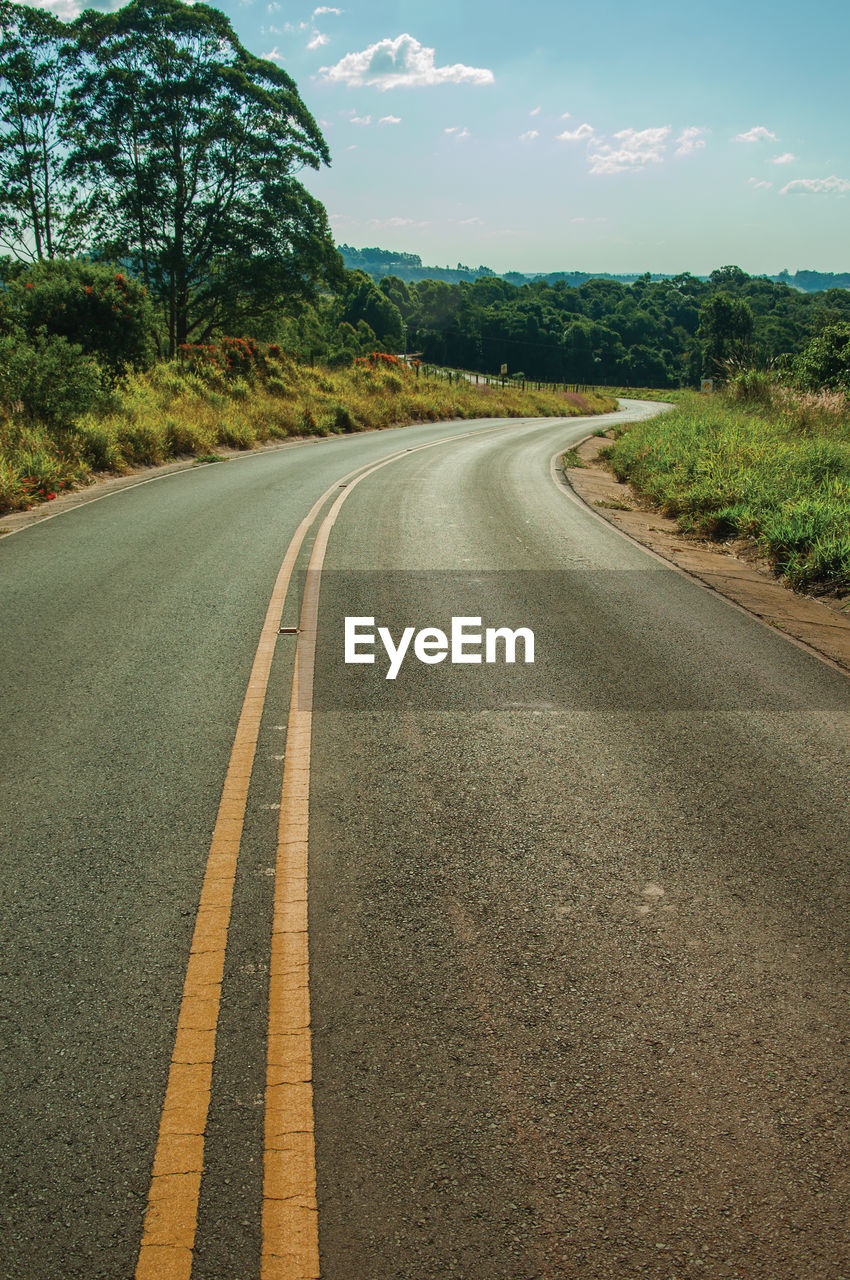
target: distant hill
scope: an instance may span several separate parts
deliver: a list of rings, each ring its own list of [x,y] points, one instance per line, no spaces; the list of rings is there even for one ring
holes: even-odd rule
[[[394,276],[408,283],[429,279],[455,283],[463,281],[471,282],[482,277],[498,277],[517,285],[540,281],[552,284],[559,280],[571,287],[578,287],[591,279],[607,279],[630,285],[640,279],[659,281],[675,278],[674,273],[640,273],[622,274],[603,272],[558,271],[546,273],[497,272],[484,265],[474,268],[460,263],[454,268],[423,265],[421,257],[417,254],[374,248],[357,249],[344,243],[338,247],[347,269],[362,271],[376,281],[388,276]],[[812,293],[835,288],[850,289],[850,273],[824,273],[805,269],[792,274],[785,270],[764,278],[786,284],[803,292]],[[700,276],[696,279],[707,280],[708,276]]]
[[[819,292],[834,288],[845,289],[850,289],[850,272],[840,273],[826,273],[809,270],[798,271],[791,276],[786,269],[770,279],[785,283],[806,292]]]

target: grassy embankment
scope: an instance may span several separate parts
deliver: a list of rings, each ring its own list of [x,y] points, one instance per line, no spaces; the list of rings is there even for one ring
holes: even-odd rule
[[[850,589],[850,406],[842,393],[797,393],[753,374],[744,375],[723,394],[686,396],[673,411],[629,427],[606,453],[614,473],[667,515],[677,517],[681,527],[717,539],[749,539],[794,589],[846,592]]]
[[[246,449],[275,440],[390,427],[415,422],[485,417],[570,416],[607,412],[616,407],[614,401],[598,393],[574,394],[522,391],[509,387],[476,387],[464,381],[449,382],[407,369],[392,357],[361,362],[343,371],[304,367],[282,355],[263,350],[254,358],[238,352],[239,360],[230,364],[211,349],[208,359],[179,364],[162,364],[144,373],[129,376],[96,410],[52,431],[13,412],[0,417],[0,512],[22,509],[90,481],[94,472],[124,472],[137,465],[159,464],[186,455],[208,460],[221,447]]]
[[[662,402],[677,403],[691,394],[688,390],[674,389],[610,387],[610,394],[616,397],[624,397],[632,399]]]

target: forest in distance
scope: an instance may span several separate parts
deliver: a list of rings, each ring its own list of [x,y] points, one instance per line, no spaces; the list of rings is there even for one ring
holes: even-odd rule
[[[408,283],[424,279],[441,279],[449,283],[470,282],[483,276],[503,278],[517,285],[542,281],[552,284],[559,280],[576,287],[592,279],[611,279],[629,285],[642,276],[642,272],[623,273],[600,271],[556,271],[544,272],[496,271],[485,264],[474,268],[458,262],[455,268],[423,265],[421,256],[411,252],[388,250],[378,247],[356,248],[344,243],[338,247],[346,268],[363,271],[376,281],[387,275],[395,275]],[[798,270],[792,274],[786,268],[766,279],[788,284],[804,292],[817,292],[832,288],[850,289],[850,272],[825,272],[810,270]],[[675,278],[676,272],[652,272],[649,277],[654,281]],[[697,275],[700,280],[709,278]]]
[[[454,283],[428,278],[407,283],[394,273],[373,280],[364,269],[349,270],[334,306],[337,342],[343,346],[371,333],[389,350],[414,352],[428,362],[494,374],[506,363],[509,373],[543,381],[667,388],[699,385],[702,376],[722,376],[728,362],[780,367],[793,361],[822,333],[850,325],[850,291],[839,287],[808,294],[781,280],[749,275],[735,265],[715,269],[706,280],[687,273],[655,280],[647,273],[627,283],[612,277],[592,277],[575,286],[562,279],[541,278],[520,284],[493,274]],[[320,345],[329,335],[322,333],[320,308],[311,340]]]

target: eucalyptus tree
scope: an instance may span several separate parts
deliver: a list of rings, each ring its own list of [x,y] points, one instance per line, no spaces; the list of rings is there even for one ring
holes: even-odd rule
[[[72,94],[75,141],[70,170],[100,194],[102,205],[94,243],[101,253],[123,261],[141,278],[163,310],[170,355],[183,343],[205,340],[214,329],[236,332],[280,306],[313,296],[317,282],[337,279],[341,269],[323,207],[294,176],[302,169],[330,163],[327,145],[291,78],[283,70],[243,49],[225,15],[208,6],[171,0],[135,0],[115,13],[84,12],[75,24],[85,68]]]
[[[83,243],[91,201],[65,180],[64,168],[68,147],[65,101],[77,71],[77,46],[70,29],[47,10],[0,1],[0,242],[15,258],[39,261],[77,252]]]

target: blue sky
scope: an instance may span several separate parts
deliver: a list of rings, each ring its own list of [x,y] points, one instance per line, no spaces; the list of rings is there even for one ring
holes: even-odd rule
[[[287,69],[322,128],[332,154],[332,168],[303,178],[329,210],[337,242],[416,251],[428,265],[485,264],[500,270],[706,271],[732,262],[754,273],[791,269],[850,270],[850,80],[846,67],[850,36],[848,0],[713,0],[709,5],[687,0],[581,0],[526,0],[519,6],[497,6],[482,0],[380,3],[370,0],[338,0],[314,8],[287,0],[226,0],[221,4],[246,47]],[[70,16],[76,0],[50,0],[50,7]]]

